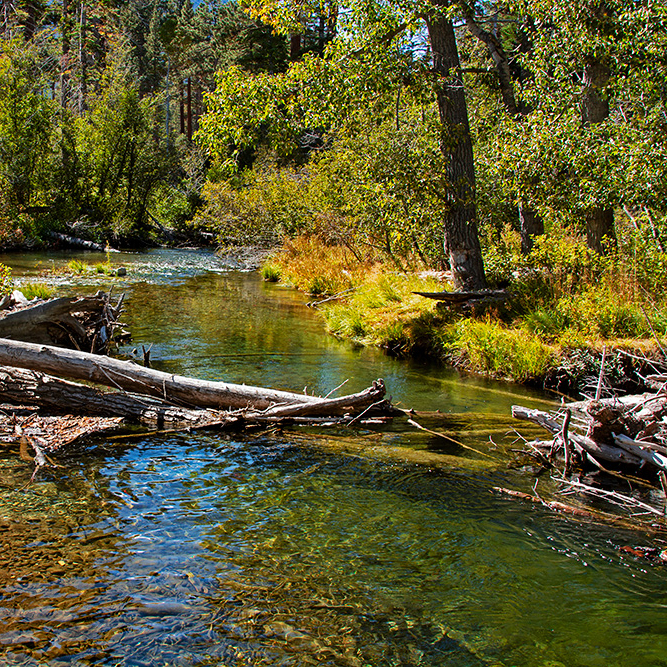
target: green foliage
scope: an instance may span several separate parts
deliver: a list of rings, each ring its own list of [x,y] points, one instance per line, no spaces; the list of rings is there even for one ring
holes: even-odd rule
[[[506,29],[506,49],[516,45],[517,59],[513,65],[524,75],[513,84],[524,111],[520,119],[500,111],[480,96],[474,98],[473,120],[478,139],[476,155],[483,208],[496,217],[503,206],[521,204],[540,212],[547,223],[565,223],[583,233],[586,212],[597,207],[645,207],[661,213],[665,211],[667,179],[663,86],[667,83],[665,15],[657,6],[613,0],[603,3],[588,1],[563,3],[556,0],[520,0],[509,5],[515,15],[513,32]],[[599,97],[600,115],[593,121],[584,123],[590,96]]]
[[[1,263],[0,264],[0,296],[5,295],[11,293],[14,288],[13,280],[11,274],[11,268]]]
[[[79,177],[77,192],[77,207],[86,211],[90,220],[95,224],[97,239],[118,238],[144,232],[148,223],[148,207],[173,165],[172,160],[173,155],[160,140],[159,129],[162,123],[160,107],[148,97],[140,100],[137,89],[125,82],[121,76],[111,73],[101,94],[92,101],[90,113],[85,117],[77,118],[74,123]]]
[[[39,72],[36,49],[21,43],[19,40],[7,41],[0,39],[0,204],[3,214],[14,217],[28,207],[41,204],[41,196],[56,184],[50,180],[53,163],[52,140],[54,129],[52,123],[55,112],[55,105],[43,95],[44,81]]]
[[[307,182],[304,174],[287,169],[277,170],[258,170],[244,172],[236,187],[226,180],[216,183],[208,182],[204,187],[202,194],[205,204],[193,221],[194,226],[215,230],[223,241],[230,239],[257,245],[271,245],[284,238],[288,238],[312,229],[312,218],[307,199]]]
[[[117,269],[112,264],[108,254],[105,262],[98,262],[91,264],[77,259],[73,259],[68,262],[64,270],[64,273],[76,276],[113,276],[117,275]]]
[[[442,285],[432,277],[389,272],[388,267],[379,265],[362,275],[355,291],[343,301],[325,305],[324,310],[327,327],[334,334],[387,348],[396,353],[415,352],[433,348],[433,334],[435,303],[414,294],[415,291],[434,291],[442,289]]]
[[[56,289],[44,283],[37,283],[29,282],[21,285],[21,291],[27,300],[31,300],[37,298],[46,300],[51,298],[55,292]]]
[[[455,329],[455,335],[450,345],[465,354],[468,367],[472,370],[493,375],[509,377],[520,382],[535,378],[541,378],[554,360],[554,350],[541,341],[538,337],[517,329],[507,329],[497,322],[466,319],[460,321]]]
[[[279,266],[270,262],[266,262],[261,269],[261,274],[264,281],[269,282],[279,282],[281,278],[281,271]]]

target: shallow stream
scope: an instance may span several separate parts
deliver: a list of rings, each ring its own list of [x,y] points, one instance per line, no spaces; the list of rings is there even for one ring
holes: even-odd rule
[[[619,546],[645,542],[643,535],[566,519],[545,509],[491,493],[493,485],[527,489],[528,475],[509,466],[508,446],[500,443],[511,424],[506,420],[512,403],[546,407],[550,398],[512,385],[467,378],[433,365],[393,359],[376,350],[360,349],[326,335],[319,317],[296,291],[262,283],[257,274],[238,271],[208,253],[159,251],[111,258],[128,264],[128,276],[113,289],[127,293],[125,320],[135,339],[125,353],[151,345],[155,367],[181,374],[325,394],[347,380],[342,392],[358,391],[383,376],[395,403],[444,414],[437,425],[476,452],[401,425],[353,430],[301,429],[240,434],[183,433],[102,440],[58,456],[59,467],[41,471],[36,482],[26,487],[33,470],[11,450],[0,452],[0,665],[340,665],[380,667],[392,665],[557,667],[667,665],[667,569],[619,553]],[[60,264],[71,256],[0,257],[17,275],[34,273],[35,262]],[[62,291],[85,289],[62,284]]]

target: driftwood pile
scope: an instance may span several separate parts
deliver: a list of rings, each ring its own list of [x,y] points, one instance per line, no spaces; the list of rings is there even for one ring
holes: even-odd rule
[[[108,353],[110,345],[122,324],[118,321],[122,311],[123,295],[112,301],[111,296],[100,291],[93,296],[71,298],[67,297],[48,300],[27,300],[19,290],[0,299],[0,338],[51,345],[100,354]]]
[[[528,444],[537,451],[545,452],[551,460],[556,455],[562,455],[566,473],[577,464],[589,463],[599,468],[609,464],[633,467],[637,469],[647,467],[660,474],[667,473],[667,393],[660,392],[571,403],[554,414],[513,406],[512,413],[515,418],[533,422],[541,426],[555,437],[549,441],[535,441]]]
[[[551,434],[551,438],[526,442],[527,452],[545,467],[557,471],[553,476],[565,493],[581,493],[603,499],[628,511],[636,518],[647,516],[663,525],[667,515],[667,377],[653,376],[648,380],[662,383],[657,391],[638,395],[589,400],[568,404],[553,413],[513,406],[512,413],[515,418],[532,422],[539,425]],[[601,471],[607,481],[616,480],[611,484],[592,484],[585,481],[589,471]],[[625,486],[625,492],[620,490],[620,486]]]

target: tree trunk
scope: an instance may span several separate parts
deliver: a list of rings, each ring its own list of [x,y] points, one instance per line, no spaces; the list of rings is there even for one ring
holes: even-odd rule
[[[62,11],[60,24],[61,38],[60,86],[60,101],[61,107],[66,108],[68,105],[70,93],[70,51],[71,35],[70,0],[63,0],[62,5]]]
[[[444,227],[444,249],[452,270],[455,287],[461,289],[478,290],[486,287],[486,283],[477,226],[475,198],[475,178],[473,153],[464,88],[455,35],[452,21],[436,10],[426,19],[433,56],[433,68],[437,77],[436,95],[442,129],[441,146],[446,162],[447,192],[447,208]]]
[[[157,399],[120,392],[103,392],[93,387],[60,379],[32,370],[0,366],[0,402],[41,407],[50,414],[65,414],[122,417],[146,425],[162,428],[166,425],[176,426],[187,425],[194,426],[233,418],[213,410],[190,409],[171,405]]]
[[[609,117],[609,103],[603,91],[610,79],[610,70],[609,66],[596,59],[590,59],[584,69],[583,81],[584,85],[581,109],[582,121],[583,125],[599,124]],[[599,254],[605,253],[604,240],[613,245],[617,244],[614,226],[614,213],[612,207],[595,207],[585,212],[587,243],[590,248]]]
[[[471,34],[484,43],[495,66],[498,77],[503,104],[508,112],[518,121],[529,112],[525,105],[517,103],[514,84],[511,73],[509,57],[497,35],[482,28],[475,19],[473,9],[465,4],[463,8],[466,25]],[[544,234],[544,224],[537,212],[532,209],[519,205],[518,212],[521,234],[521,248],[523,254],[528,254],[532,249],[534,243],[532,237]]]
[[[180,124],[179,128],[180,134],[185,134],[185,117],[184,94],[184,90],[183,81],[180,79],[178,93],[179,91],[179,114]]]
[[[83,115],[87,108],[87,63],[86,40],[87,20],[85,0],[81,0],[79,10],[80,14],[79,19],[79,52],[78,56],[79,62],[79,76],[78,109],[79,115]]]
[[[44,345],[20,342],[0,338],[0,365],[26,368],[46,373],[93,382],[141,394],[157,397],[171,403],[190,407],[222,409],[230,408],[263,410],[282,404],[316,404],[322,408],[323,398],[257,387],[196,379],[180,376],[143,367],[132,362]],[[371,402],[378,401],[384,393],[384,384],[380,380],[373,384],[377,390],[370,396]]]
[[[586,221],[587,246],[599,254],[604,254],[606,250],[605,245],[605,240],[615,246],[616,240],[614,226],[614,213],[612,208],[603,208],[597,207],[586,211],[585,215]]]
[[[534,245],[534,237],[540,235],[544,235],[544,223],[541,217],[532,209],[524,207],[520,205],[518,208],[520,222],[521,236],[521,250],[522,254],[526,255],[530,253]]]
[[[191,77],[189,76],[187,80],[187,136],[188,140],[192,140],[192,94]]]
[[[472,10],[468,7],[464,6],[464,17],[468,30],[476,37],[485,44],[494,63],[498,76],[503,104],[511,115],[518,115],[520,111],[516,101],[513,82],[511,76],[509,59],[500,41],[496,35],[483,29],[474,19]]]

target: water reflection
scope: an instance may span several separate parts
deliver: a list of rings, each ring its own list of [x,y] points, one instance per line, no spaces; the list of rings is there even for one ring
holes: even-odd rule
[[[512,401],[538,405],[547,398],[509,385],[460,378],[446,369],[388,358],[376,350],[361,350],[325,335],[318,317],[295,291],[261,283],[254,274],[226,273],[209,258],[205,273],[191,255],[173,262],[159,252],[143,279],[127,282],[127,319],[138,346],[152,344],[156,366],[180,373],[324,393],[347,379],[346,390],[355,391],[382,375],[395,399],[424,410],[440,409],[444,414],[427,424],[493,456],[492,460],[431,435],[392,427],[375,431],[270,432],[249,437],[199,433],[152,437],[124,445],[112,440],[58,459],[62,467],[42,471],[36,483],[26,486],[33,470],[8,449],[0,454],[0,663],[10,665],[417,665],[554,667],[627,665],[628,658],[645,665],[667,664],[664,570],[619,553],[618,546],[642,540],[635,534],[573,522],[541,508],[491,494],[492,485],[520,488],[524,476],[509,470],[500,437],[509,427],[506,417]],[[418,466],[386,453],[394,448],[435,456]],[[500,447],[488,447],[489,435]]]

